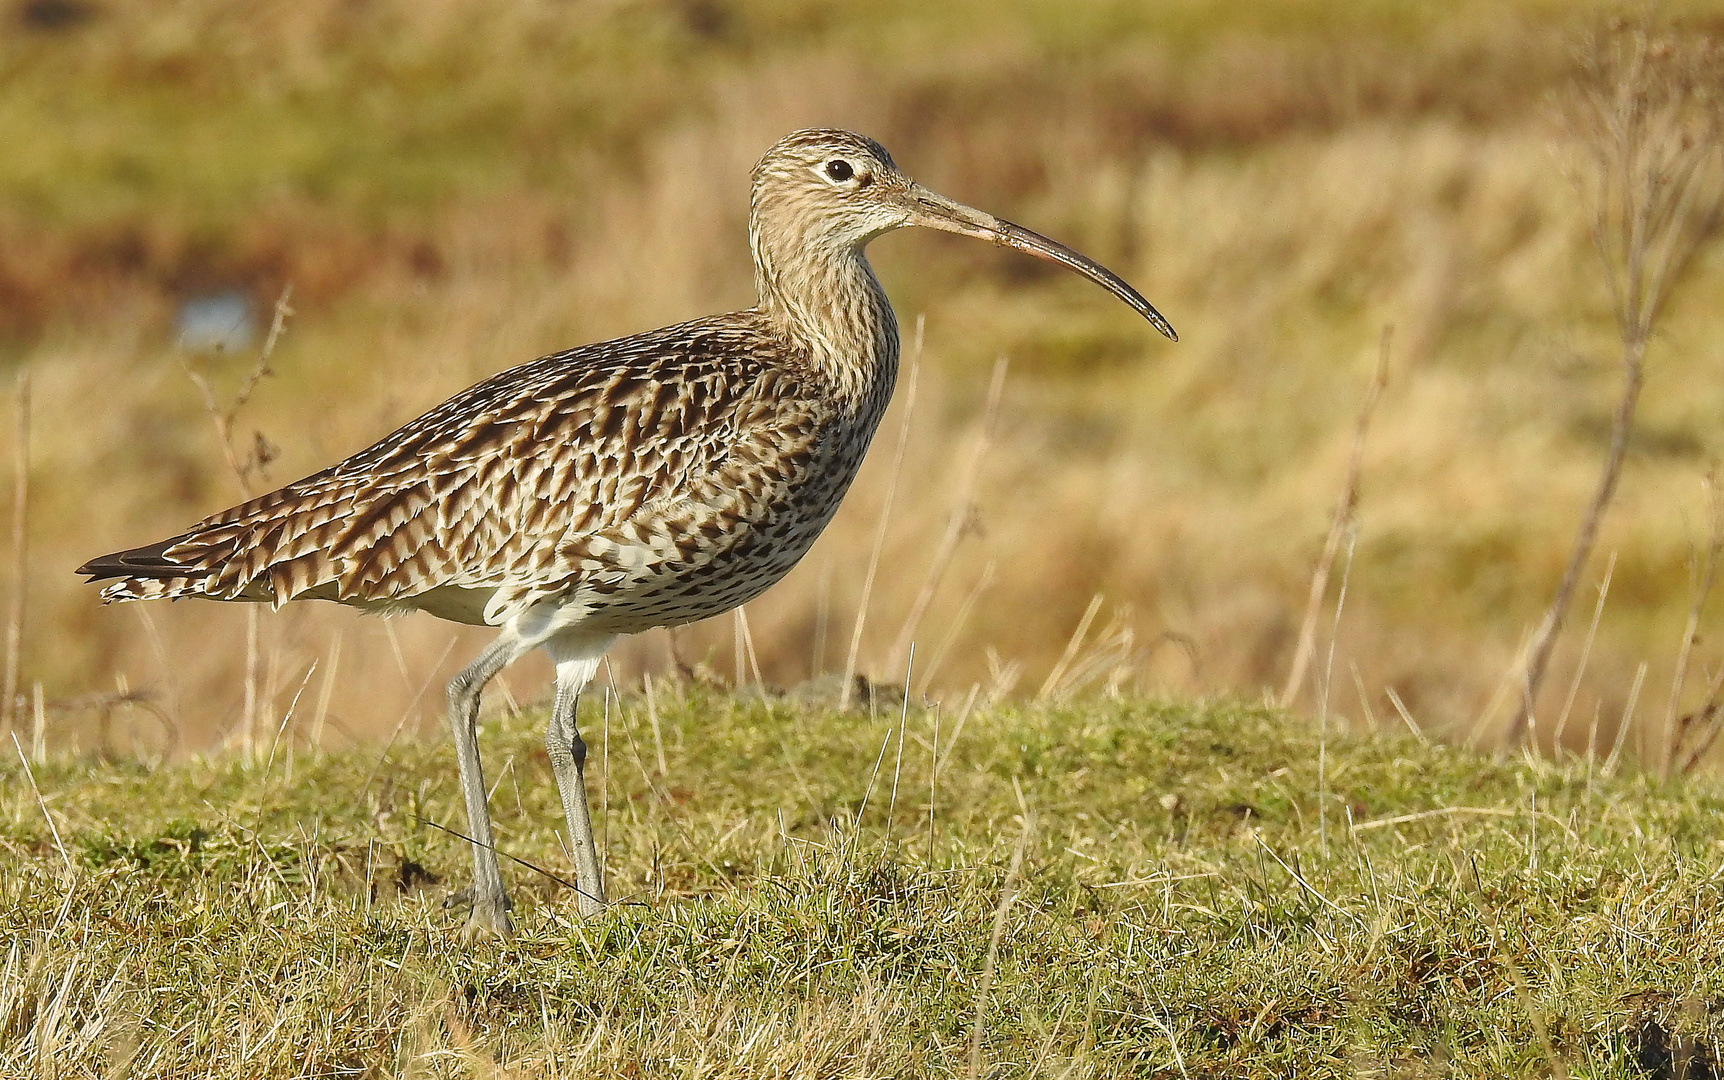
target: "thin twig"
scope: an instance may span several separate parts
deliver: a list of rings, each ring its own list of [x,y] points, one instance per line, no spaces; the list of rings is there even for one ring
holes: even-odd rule
[[[417,817],[420,822],[476,847],[485,848],[546,878],[569,889],[579,895],[589,896],[576,885],[533,863],[518,857],[493,845],[485,845],[458,831],[427,818]]]
[[[226,407],[222,407],[208,378],[183,355],[180,362],[185,374],[199,392],[204,409],[216,431],[219,447],[242,496],[248,499],[254,495],[253,476],[263,474],[275,451],[260,432],[255,435],[253,447],[242,457],[234,442],[233,429],[239,415],[264,377],[273,373],[268,365],[289,317],[294,313],[290,305],[293,288],[291,281],[284,288],[274,306],[271,326],[257,360]],[[240,736],[243,754],[248,760],[254,756],[258,712],[260,708],[260,636],[259,609],[253,604],[247,608],[247,627],[244,695]]]

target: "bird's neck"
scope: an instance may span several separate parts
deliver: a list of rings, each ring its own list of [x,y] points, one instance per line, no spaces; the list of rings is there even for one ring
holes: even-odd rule
[[[885,293],[860,248],[821,255],[764,251],[757,245],[755,262],[760,311],[780,333],[802,349],[840,398],[857,409],[874,413],[875,421],[890,396],[897,372],[900,339],[896,319]]]

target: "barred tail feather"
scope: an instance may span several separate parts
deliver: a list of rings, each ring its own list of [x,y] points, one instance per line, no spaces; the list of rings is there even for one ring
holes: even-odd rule
[[[114,580],[100,593],[104,601],[112,602],[208,595],[209,574],[201,568],[176,561],[168,557],[167,552],[188,538],[185,534],[153,544],[97,557],[78,568],[76,573],[87,575],[91,581]]]
[[[206,579],[180,578],[175,579],[125,578],[113,582],[105,587],[100,594],[103,601],[107,603],[154,599],[175,599],[185,597],[209,597],[205,587]]]

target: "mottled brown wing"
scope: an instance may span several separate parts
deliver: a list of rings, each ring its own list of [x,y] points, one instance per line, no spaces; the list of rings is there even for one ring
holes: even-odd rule
[[[767,343],[733,317],[726,321],[704,320],[542,358],[495,376],[461,393],[336,466],[211,517],[172,541],[90,564],[140,578],[141,595],[192,595],[284,601],[308,594],[349,601],[400,601],[444,585],[525,589],[568,579],[567,557],[591,558],[580,537],[654,529],[642,509],[676,504],[678,493],[698,489],[703,500],[722,499],[725,481],[745,500],[749,495],[748,459],[759,456],[761,430],[770,428],[777,372],[761,361]],[[124,555],[151,554],[150,569],[125,563]],[[124,580],[104,594],[114,599],[132,596]]]

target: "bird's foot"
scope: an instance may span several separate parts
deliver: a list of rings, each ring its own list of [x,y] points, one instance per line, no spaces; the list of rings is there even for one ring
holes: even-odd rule
[[[446,909],[469,908],[469,916],[461,932],[463,940],[469,942],[488,937],[507,938],[513,936],[514,930],[508,911],[513,905],[506,895],[480,898],[472,886],[449,895],[441,905]]]

